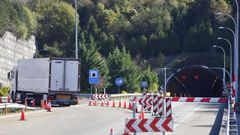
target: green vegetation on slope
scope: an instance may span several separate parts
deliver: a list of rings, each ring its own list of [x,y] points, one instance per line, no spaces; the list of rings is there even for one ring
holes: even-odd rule
[[[126,82],[122,88],[130,92],[136,91],[140,93],[140,80],[147,80],[149,83],[149,89],[154,90],[158,89],[158,79],[157,75],[152,68],[157,68],[164,65],[164,60],[170,55],[179,55],[183,53],[195,52],[200,53],[207,53],[213,44],[224,44],[215,40],[217,36],[223,36],[230,39],[232,38],[230,34],[224,35],[218,30],[218,26],[232,26],[231,20],[224,17],[216,16],[215,13],[220,12],[231,14],[232,10],[231,3],[227,0],[78,0],[78,8],[79,32],[79,56],[81,56],[82,62],[81,74],[82,73],[81,87],[86,91],[91,87],[88,84],[88,69],[93,68],[97,68],[101,71],[102,84],[96,87],[102,88],[109,87],[111,93],[115,93],[117,88],[113,86],[115,77],[124,77]],[[0,0],[0,36],[7,30],[13,32],[17,37],[26,39],[33,33],[36,37],[38,50],[47,49],[47,53],[42,51],[42,56],[74,57],[74,38],[75,12],[73,0],[27,0],[23,1],[7,0]]]

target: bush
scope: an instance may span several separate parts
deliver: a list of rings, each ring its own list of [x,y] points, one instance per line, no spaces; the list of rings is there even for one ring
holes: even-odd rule
[[[7,96],[10,90],[9,87],[2,87],[0,90],[0,96]]]
[[[124,90],[123,91],[122,89],[121,94],[128,94],[128,92]]]

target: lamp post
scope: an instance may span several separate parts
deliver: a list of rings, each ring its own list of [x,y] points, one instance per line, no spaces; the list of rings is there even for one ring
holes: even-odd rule
[[[216,15],[225,15],[229,17],[234,22],[235,28],[235,36],[236,34],[235,38],[234,51],[234,73],[232,77],[234,78],[233,81],[233,90],[236,91],[236,101],[238,98],[238,59],[239,55],[238,48],[239,44],[238,46],[239,42],[238,43],[239,34],[239,5],[237,0],[235,0],[236,8],[237,6],[236,13],[236,21],[231,15],[227,14],[220,13],[216,13]]]
[[[75,58],[78,59],[78,25],[77,12],[78,7],[77,4],[77,0],[75,0]]]
[[[225,91],[225,82],[226,84],[225,72],[226,68],[225,67],[225,51],[221,46],[213,45],[212,47],[221,49],[222,50],[224,55],[223,54],[224,59],[224,63],[223,68],[224,68],[223,75],[223,86]]]
[[[225,38],[220,37],[216,38],[219,40],[223,40],[227,42],[229,46],[230,52],[230,75],[232,76],[232,46],[231,42],[227,39]],[[231,76],[230,78],[230,82],[232,82],[232,78]]]

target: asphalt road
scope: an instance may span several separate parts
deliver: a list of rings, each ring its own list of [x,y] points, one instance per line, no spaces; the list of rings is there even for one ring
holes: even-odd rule
[[[69,107],[59,107],[53,108],[53,112],[39,111],[27,113],[26,114],[27,121],[19,121],[20,114],[7,116],[8,117],[0,117],[0,135],[66,135],[110,135],[110,129],[113,128],[115,135],[122,135],[124,128],[124,124],[125,118],[129,118],[132,116],[132,112],[128,110],[121,109],[109,107],[100,107],[88,106],[86,104]],[[216,116],[218,110],[219,104],[190,103],[173,103],[174,128],[174,133],[167,133],[173,135],[208,135],[210,132]],[[150,133],[144,133],[140,135],[154,135],[156,134]],[[156,133],[159,135],[162,133]],[[146,113],[146,118],[148,115]]]
[[[174,124],[174,133],[169,133],[172,135],[211,135],[216,135],[213,133],[216,133],[218,129],[212,129],[220,106],[220,104],[216,103],[174,103],[173,106],[174,110],[173,111],[173,115],[175,123]],[[223,121],[218,121],[219,124]]]

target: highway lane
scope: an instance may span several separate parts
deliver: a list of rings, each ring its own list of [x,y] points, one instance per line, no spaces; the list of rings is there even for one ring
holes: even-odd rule
[[[174,109],[172,110],[174,111],[173,115],[175,123],[174,124],[174,133],[169,133],[172,135],[193,135],[191,134],[198,135],[209,135],[212,129],[212,132],[217,132],[217,129],[212,128],[214,124],[220,105],[221,104],[215,103],[174,103],[173,106]]]
[[[209,135],[212,129],[220,104],[216,103],[189,103],[177,102],[173,102],[172,105],[173,109],[174,127],[174,132],[169,132],[165,134],[167,135]],[[138,135],[158,135],[162,133],[160,133],[142,133]],[[214,129],[212,130],[215,132],[218,130]],[[147,117],[149,117],[149,114],[147,114]]]
[[[20,115],[13,117],[0,119],[0,135],[34,135],[67,135],[65,134],[72,135],[108,135],[110,132],[110,128],[114,128],[115,134],[122,134],[124,126],[124,121],[131,113],[130,111],[122,109],[102,107],[89,107],[86,105],[80,105],[80,106],[53,108],[53,112],[43,112],[31,114],[26,113],[27,121],[19,121]]]
[[[102,107],[88,106],[85,104],[69,107],[59,107],[53,108],[53,112],[48,112],[42,111],[31,114],[26,113],[27,121],[19,121],[20,115],[14,116],[8,118],[0,117],[0,135],[33,135],[67,135],[108,135],[111,127],[115,130],[115,135],[122,135],[124,128],[124,124],[125,118],[129,118],[132,116],[132,112],[128,110],[109,107]],[[167,133],[173,135],[206,135],[210,133],[213,124],[220,104],[196,103],[178,103],[174,102],[173,105],[174,127],[174,133]],[[141,135],[158,135],[162,133],[141,133]],[[146,117],[150,116],[146,113]]]

